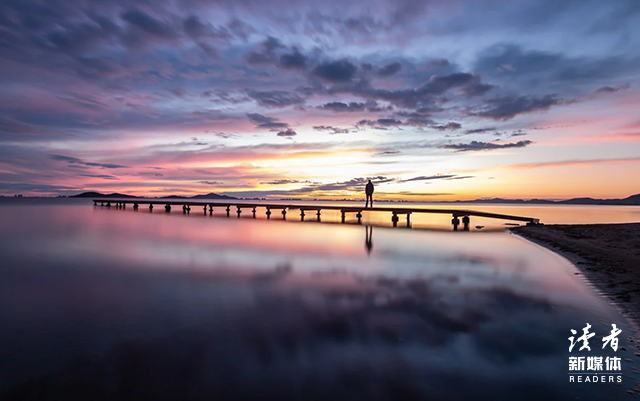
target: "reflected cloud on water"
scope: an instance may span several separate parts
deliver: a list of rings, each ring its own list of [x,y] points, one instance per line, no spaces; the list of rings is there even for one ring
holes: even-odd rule
[[[0,244],[4,262],[0,268],[0,352],[0,375],[7,378],[0,387],[6,399],[80,399],[366,399],[574,399],[601,399],[624,394],[614,383],[581,386],[567,381],[569,329],[579,329],[589,321],[599,336],[616,323],[627,336],[631,333],[623,319],[574,276],[571,266],[557,256],[507,233],[466,233],[420,232],[376,227],[376,246],[372,226],[324,226],[236,219],[212,221],[156,216],[130,218],[131,214],[87,214],[49,209],[32,213],[32,220],[6,212],[2,216],[9,230],[2,232]],[[624,337],[619,342],[632,355],[633,346]],[[595,344],[600,356],[614,355]]]

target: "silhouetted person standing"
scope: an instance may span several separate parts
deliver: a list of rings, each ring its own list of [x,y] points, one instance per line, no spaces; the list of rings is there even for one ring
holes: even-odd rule
[[[365,209],[369,204],[370,201],[371,207],[373,207],[373,200],[372,196],[374,191],[374,186],[371,181],[370,178],[365,188],[366,198]]]

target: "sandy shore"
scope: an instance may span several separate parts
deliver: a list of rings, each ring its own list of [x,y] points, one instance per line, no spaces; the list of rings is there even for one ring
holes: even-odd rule
[[[585,277],[597,287],[602,293],[620,308],[622,312],[634,322],[637,328],[640,327],[640,223],[623,224],[556,225],[529,226],[513,228],[511,231],[560,253],[572,261],[584,273]]]

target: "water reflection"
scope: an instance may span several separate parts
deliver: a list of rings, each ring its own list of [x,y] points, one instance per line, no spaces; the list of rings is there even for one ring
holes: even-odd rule
[[[631,332],[622,318],[573,275],[573,268],[559,257],[507,233],[492,233],[415,231],[376,227],[376,244],[373,248],[373,226],[365,225],[363,250],[361,225],[293,224],[276,220],[222,219],[175,213],[150,214],[69,206],[19,210],[1,207],[0,251],[4,257],[0,269],[0,393],[11,399],[83,398],[88,399],[268,399],[430,399],[616,399],[625,392],[608,383],[582,386],[567,381],[569,329],[580,329],[588,321],[600,338],[615,322],[623,331],[617,356],[634,357],[635,348],[626,338]],[[623,371],[631,373],[632,362],[623,362]],[[598,356],[612,355],[610,350],[603,350]]]

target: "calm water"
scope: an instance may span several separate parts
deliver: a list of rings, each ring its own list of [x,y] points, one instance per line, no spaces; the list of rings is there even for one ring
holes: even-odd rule
[[[212,399],[219,398],[292,399],[613,399],[626,396],[626,390],[637,386],[637,346],[629,337],[635,334],[622,316],[598,297],[566,259],[504,231],[484,231],[505,226],[500,222],[477,232],[448,232],[448,217],[420,216],[413,227],[438,227],[444,230],[410,230],[366,225],[372,223],[388,225],[389,215],[366,216],[363,225],[301,222],[295,212],[290,214],[289,221],[226,217],[221,212],[209,217],[193,210],[190,214],[94,208],[90,201],[4,200],[0,204],[0,395],[10,399]],[[508,207],[467,205],[471,208],[539,217],[545,222],[599,222],[639,221],[640,207]],[[622,358],[622,383],[569,383],[568,358],[572,356],[617,356]],[[592,326],[591,350],[568,352],[570,329],[581,332],[587,322]],[[622,329],[618,352],[602,347],[602,338],[610,332],[612,322]],[[323,221],[338,221],[337,215],[323,214]]]

